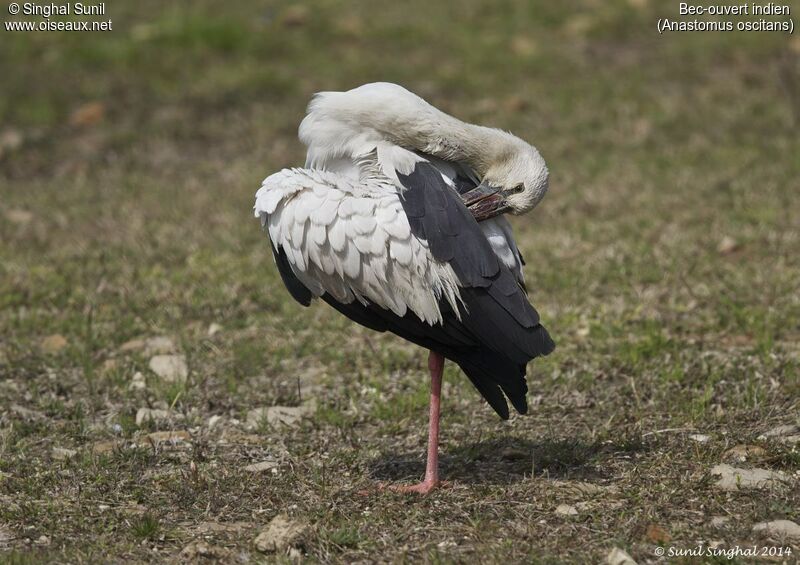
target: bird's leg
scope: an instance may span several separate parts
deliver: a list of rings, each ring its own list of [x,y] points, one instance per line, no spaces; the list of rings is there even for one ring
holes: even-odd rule
[[[445,360],[441,354],[430,351],[428,363],[431,377],[431,391],[429,413],[429,432],[426,470],[424,480],[414,486],[394,485],[389,488],[402,492],[414,492],[422,494],[428,493],[440,484],[438,473],[438,456],[440,409],[440,405],[443,369]]]

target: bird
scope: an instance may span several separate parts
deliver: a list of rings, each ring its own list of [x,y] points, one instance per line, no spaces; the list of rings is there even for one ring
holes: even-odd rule
[[[267,177],[255,195],[254,213],[267,233],[277,270],[289,294],[304,307],[319,298],[352,321],[378,332],[391,332],[429,351],[430,394],[427,459],[423,481],[413,485],[390,485],[393,490],[426,494],[440,486],[438,458],[442,376],[445,360],[454,361],[501,419],[509,419],[508,400],[518,413],[527,413],[526,366],[533,359],[551,353],[556,346],[530,302],[523,273],[524,262],[505,214],[522,215],[537,207],[549,188],[549,171],[537,148],[504,130],[466,123],[440,110],[400,85],[379,81],[344,91],[319,92],[312,97],[297,134],[308,150],[303,168],[285,168]]]

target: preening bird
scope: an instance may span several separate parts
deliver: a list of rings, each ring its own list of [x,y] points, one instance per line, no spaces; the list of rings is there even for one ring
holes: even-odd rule
[[[423,482],[395,489],[426,493],[438,485],[438,443],[441,383],[445,358],[457,364],[501,418],[510,417],[506,397],[520,414],[527,413],[526,365],[534,358],[550,353],[555,346],[527,297],[522,268],[524,264],[505,214],[523,214],[535,208],[548,190],[548,169],[536,148],[508,132],[465,123],[439,110],[406,89],[391,83],[372,83],[344,92],[316,93],[299,128],[299,139],[308,147],[305,168],[284,169],[268,177],[256,194],[255,213],[267,230],[277,268],[289,293],[305,307],[318,297],[355,322],[379,332],[389,331],[428,350],[431,386],[427,464]]]

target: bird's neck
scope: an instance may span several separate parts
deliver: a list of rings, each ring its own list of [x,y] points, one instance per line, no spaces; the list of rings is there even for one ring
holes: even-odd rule
[[[517,149],[514,136],[501,130],[465,123],[432,107],[432,111],[409,123],[414,124],[402,132],[397,140],[401,145],[410,146],[417,150],[448,161],[465,163],[472,168],[479,177],[483,177],[490,166],[508,157]]]

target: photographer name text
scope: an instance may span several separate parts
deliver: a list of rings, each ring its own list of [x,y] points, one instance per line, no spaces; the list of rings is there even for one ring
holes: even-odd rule
[[[27,16],[40,16],[46,18],[53,16],[90,15],[106,15],[106,7],[105,3],[89,4],[77,2],[73,3],[61,4],[52,3],[44,4],[30,2],[22,3],[18,13]]]

